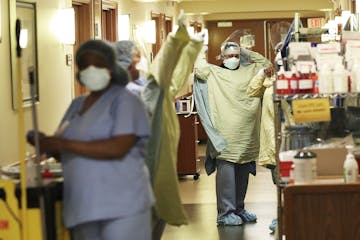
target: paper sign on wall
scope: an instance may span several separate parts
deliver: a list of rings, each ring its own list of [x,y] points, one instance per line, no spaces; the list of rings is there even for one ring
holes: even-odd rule
[[[294,100],[293,103],[293,110],[295,122],[297,123],[312,122],[329,121],[331,120],[330,111],[330,106],[329,99],[327,98],[320,98],[316,99],[308,99]]]

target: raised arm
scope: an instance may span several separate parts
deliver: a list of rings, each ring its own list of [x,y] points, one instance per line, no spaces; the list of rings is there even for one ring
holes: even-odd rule
[[[272,83],[274,79],[274,70],[272,66],[262,69],[253,77],[248,86],[247,91],[248,96],[255,97],[262,97],[266,89],[267,88],[272,86]]]

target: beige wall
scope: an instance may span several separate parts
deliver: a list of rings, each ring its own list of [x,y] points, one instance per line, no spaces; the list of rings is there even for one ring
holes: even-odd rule
[[[183,1],[179,3],[179,8],[183,8],[185,12],[197,14],[206,13],[211,13],[215,14],[222,13],[228,13],[251,12],[260,12],[283,11],[285,12],[290,11],[309,11],[332,8],[333,7],[331,1],[327,0],[305,0],[299,1],[277,0],[273,0],[269,1],[265,0],[240,1],[236,0],[228,0],[218,1],[211,0],[207,1]]]
[[[43,0],[36,1],[38,22],[37,26],[38,38],[38,47],[39,79],[40,83],[39,88],[40,102],[37,106],[39,122],[39,128],[45,132],[51,134],[56,127],[61,117],[72,98],[72,68],[65,65],[65,53],[72,53],[72,47],[61,45],[51,30],[51,23],[57,9],[68,6],[68,1],[64,0],[53,1]],[[3,6],[1,12],[3,22],[2,27],[3,38],[0,44],[1,59],[0,70],[0,95],[1,99],[0,104],[0,132],[0,165],[4,165],[18,160],[18,123],[17,112],[12,110],[11,95],[10,64],[10,55],[9,26],[8,1],[2,1]],[[24,108],[24,121],[26,130],[32,128],[31,113],[31,108]],[[32,150],[29,146],[27,150]]]
[[[198,1],[194,2],[188,1],[183,1],[179,3],[179,9],[184,9],[185,13],[190,13],[189,19],[199,18],[199,15],[203,16],[203,21],[212,20],[248,19],[259,19],[282,18],[293,18],[295,12],[299,12],[301,17],[314,17],[323,16],[326,14],[319,10],[333,9],[333,4],[328,0],[313,0],[293,1],[289,2],[288,0],[273,0],[269,1],[263,0],[241,1],[235,0],[227,0],[221,1],[223,4],[218,4],[220,1],[211,0]]]
[[[131,33],[130,33],[132,40],[137,40],[135,37],[135,29],[142,25],[146,21],[151,20],[151,13],[162,13],[169,17],[173,17],[173,24],[176,24],[177,8],[177,4],[168,2],[140,2],[129,0],[118,0],[119,5],[118,8],[119,14],[129,14],[130,16]],[[149,57],[151,51],[151,44],[145,44],[145,49],[147,57]]]
[[[130,14],[130,20],[133,28],[137,25],[141,25],[144,22],[151,19],[151,13],[165,13],[167,16],[176,17],[176,4],[174,4],[167,2],[160,2],[156,3],[152,2],[138,2],[131,0],[118,0],[119,14]]]

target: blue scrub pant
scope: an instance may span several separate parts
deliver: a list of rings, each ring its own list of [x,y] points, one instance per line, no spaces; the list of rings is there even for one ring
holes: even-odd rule
[[[217,159],[216,162],[217,169],[216,170],[216,189],[217,201],[218,219],[232,212],[237,213],[241,212],[244,208],[244,201],[247,190],[249,175],[249,164],[239,164]]]
[[[106,220],[96,221],[91,222],[78,225],[71,229],[72,240],[138,240],[151,240],[151,213],[149,209],[136,215],[120,218]]]

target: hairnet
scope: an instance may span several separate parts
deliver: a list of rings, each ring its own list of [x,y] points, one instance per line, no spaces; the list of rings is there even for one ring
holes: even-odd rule
[[[110,67],[112,80],[115,83],[122,85],[126,85],[129,79],[128,72],[121,66],[117,63],[116,58],[117,55],[115,49],[112,44],[106,41],[102,40],[89,40],[80,45],[81,46],[77,49],[76,56],[76,63],[77,65],[81,64],[82,58],[84,54],[88,53],[92,53],[96,54],[104,59]]]
[[[77,65],[81,64],[82,56],[86,53],[92,52],[93,53],[98,55],[104,59],[108,64],[111,68],[113,68],[116,62],[116,53],[114,49],[110,43],[106,41],[102,40],[89,40],[80,45],[81,46],[77,49],[76,56],[76,63]]]
[[[244,35],[244,30],[243,30],[237,29],[239,30],[236,30],[232,33],[221,43],[220,47],[221,53],[216,58],[219,60],[224,60],[224,56],[228,54],[240,54],[240,58],[242,58],[241,53],[240,47],[241,47],[240,41],[240,37]]]
[[[134,42],[129,40],[123,40],[115,43],[114,44],[115,47],[117,52],[117,60],[120,65],[126,69],[131,65],[134,52],[136,48],[136,46]]]
[[[238,44],[234,42],[226,42],[221,48],[222,56],[228,55],[231,54],[240,54],[240,48],[239,44]]]

